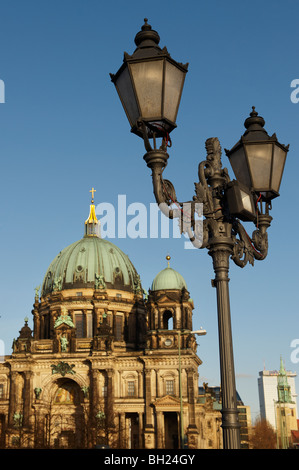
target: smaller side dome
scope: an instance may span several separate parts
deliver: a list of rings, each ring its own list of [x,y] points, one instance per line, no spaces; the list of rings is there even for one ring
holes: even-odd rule
[[[24,325],[19,332],[20,333],[19,338],[24,339],[31,338],[32,336],[32,331],[30,327],[28,325],[28,318],[27,316],[24,320]]]
[[[165,290],[169,289],[170,290],[182,290],[183,288],[188,289],[185,281],[181,274],[169,266],[170,255],[165,258],[168,260],[168,266],[157,274],[152,283],[151,290],[152,291]]]

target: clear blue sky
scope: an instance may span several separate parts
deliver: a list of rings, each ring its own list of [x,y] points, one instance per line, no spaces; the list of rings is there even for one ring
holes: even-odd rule
[[[17,337],[25,316],[31,318],[35,287],[40,284],[50,263],[59,251],[83,236],[83,223],[88,214],[91,186],[96,188],[95,203],[108,202],[117,205],[117,195],[126,195],[127,203],[140,202],[147,207],[154,201],[150,173],[142,158],[145,153],[142,140],[130,133],[128,123],[109,75],[117,71],[122,62],[124,50],[131,54],[135,49],[134,38],[146,16],[175,60],[190,63],[177,121],[178,128],[173,132],[169,163],[163,175],[174,183],[179,201],[190,200],[194,193],[198,165],[205,157],[205,139],[217,136],[223,148],[231,148],[244,132],[243,124],[253,105],[265,120],[268,134],[276,132],[279,140],[290,147],[279,198],[273,202],[273,222],[269,232],[269,254],[266,260],[241,269],[231,263],[230,288],[237,388],[244,402],[252,407],[253,419],[259,412],[257,384],[258,372],[263,369],[278,369],[281,354],[289,370],[299,373],[299,365],[291,362],[291,341],[299,337],[298,320],[298,244],[297,189],[299,142],[299,105],[291,102],[291,81],[299,78],[298,2],[293,0],[263,2],[167,0],[162,2],[81,0],[9,0],[0,3],[0,78],[5,84],[5,103],[0,105],[1,209],[1,278],[0,335],[6,346],[6,355],[11,352],[12,338]],[[198,354],[204,363],[200,368],[200,382],[219,385],[219,364],[216,292],[211,286],[213,275],[211,259],[205,250],[185,250],[183,239],[125,239],[111,240],[129,255],[141,277],[144,288],[148,288],[156,274],[166,266],[165,255],[170,252],[171,266],[183,275],[195,304],[194,328],[204,327],[209,334],[199,340]],[[233,178],[225,152],[222,161]],[[254,227],[247,224],[250,234]]]

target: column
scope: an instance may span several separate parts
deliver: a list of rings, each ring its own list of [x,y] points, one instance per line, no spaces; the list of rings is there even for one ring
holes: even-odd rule
[[[140,412],[138,414],[138,418],[139,436],[139,449],[142,449],[144,445],[143,442],[143,414],[144,413]]]
[[[145,419],[144,434],[145,448],[151,449],[155,448],[155,430],[153,422],[153,411],[151,405],[152,398],[151,383],[151,370],[145,369],[144,374],[145,372]]]
[[[92,371],[91,392],[91,408],[90,406],[91,412],[95,415],[97,412],[97,407],[99,402],[99,398],[98,381],[99,371],[95,369],[93,369]]]
[[[145,404],[146,420],[146,424],[145,422],[146,427],[153,427],[152,420],[152,409],[150,405],[151,405],[151,370],[145,370]]]
[[[194,372],[192,368],[190,368],[186,370],[187,374],[187,391],[188,395],[189,411],[189,427],[196,427],[195,422],[195,404],[194,383]]]
[[[9,405],[9,415],[8,422],[10,427],[14,424],[13,417],[15,411],[19,411],[17,409],[18,405],[16,402],[16,396],[17,388],[16,384],[18,375],[18,372],[11,371],[10,376],[10,384]]]
[[[143,375],[141,371],[138,371],[138,396],[139,398],[143,398]]]
[[[126,448],[127,444],[126,439],[126,420],[125,413],[123,412],[121,412],[119,416],[119,447],[122,448]]]
[[[25,374],[24,393],[24,397],[23,418],[23,426],[28,427],[30,423],[30,416],[32,405],[32,396],[33,392],[32,387],[32,378],[33,374],[32,371],[25,371],[24,376]]]
[[[164,416],[162,411],[157,411],[156,409],[156,419],[157,425],[156,432],[157,444],[157,448],[161,448],[160,449],[164,448],[164,438],[165,433],[164,428],[164,422],[163,418]]]
[[[35,308],[32,312],[33,313],[34,321],[34,340],[36,340],[40,339],[40,317],[38,312]]]
[[[113,402],[114,398],[114,393],[113,382],[114,372],[112,369],[108,369],[107,372],[107,380],[108,378],[107,387],[107,394],[108,402]]]

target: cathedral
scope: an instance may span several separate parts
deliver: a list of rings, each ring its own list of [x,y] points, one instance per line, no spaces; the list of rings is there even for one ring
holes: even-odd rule
[[[192,326],[193,304],[184,278],[170,266],[169,255],[164,269],[155,276],[148,292],[143,290],[140,278],[129,258],[116,245],[101,237],[100,224],[96,216],[94,201],[92,196],[89,215],[84,225],[84,237],[59,252],[46,271],[41,289],[36,289],[33,307],[33,332],[29,326],[27,317],[12,346],[12,352],[0,365],[0,448],[89,448],[100,447],[129,449],[218,448],[222,447],[221,416],[219,407],[206,385],[204,395],[199,395],[198,378],[201,361],[197,354],[196,336]]]

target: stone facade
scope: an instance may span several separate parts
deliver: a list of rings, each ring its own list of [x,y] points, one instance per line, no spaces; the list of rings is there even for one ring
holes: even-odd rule
[[[193,304],[187,291],[168,291],[150,292],[146,302],[142,296],[122,291],[108,290],[86,289],[78,299],[75,289],[55,292],[42,301],[36,299],[33,307],[34,329],[32,333],[26,321],[13,345],[13,352],[0,366],[0,421],[1,425],[0,440],[2,447],[88,447],[103,443],[117,448],[177,448],[180,444],[180,420],[182,415],[185,438],[190,448],[202,448],[220,445],[219,438],[220,413],[207,404],[200,403],[198,399],[198,368],[201,362],[196,353],[196,340],[192,332],[192,314]],[[181,376],[182,407],[180,401],[180,370]],[[80,315],[80,324],[76,326],[76,315]],[[90,336],[86,332],[91,321]],[[77,327],[81,333],[77,338]]]
[[[179,448],[184,444],[191,448],[221,448],[220,413],[209,403],[198,399],[198,371],[201,361],[197,355],[196,337],[192,332],[193,303],[181,276],[170,268],[162,276],[169,283],[164,289],[161,280],[154,285],[159,287],[146,293],[142,290],[140,280],[130,261],[118,248],[94,235],[95,216],[89,216],[85,238],[62,251],[55,259],[47,271],[40,297],[37,290],[33,307],[33,331],[29,328],[27,319],[17,338],[13,342],[13,351],[0,365],[0,446],[8,448],[21,447],[50,448],[90,448],[96,445],[118,448]],[[171,286],[172,279],[177,279],[179,284]]]

